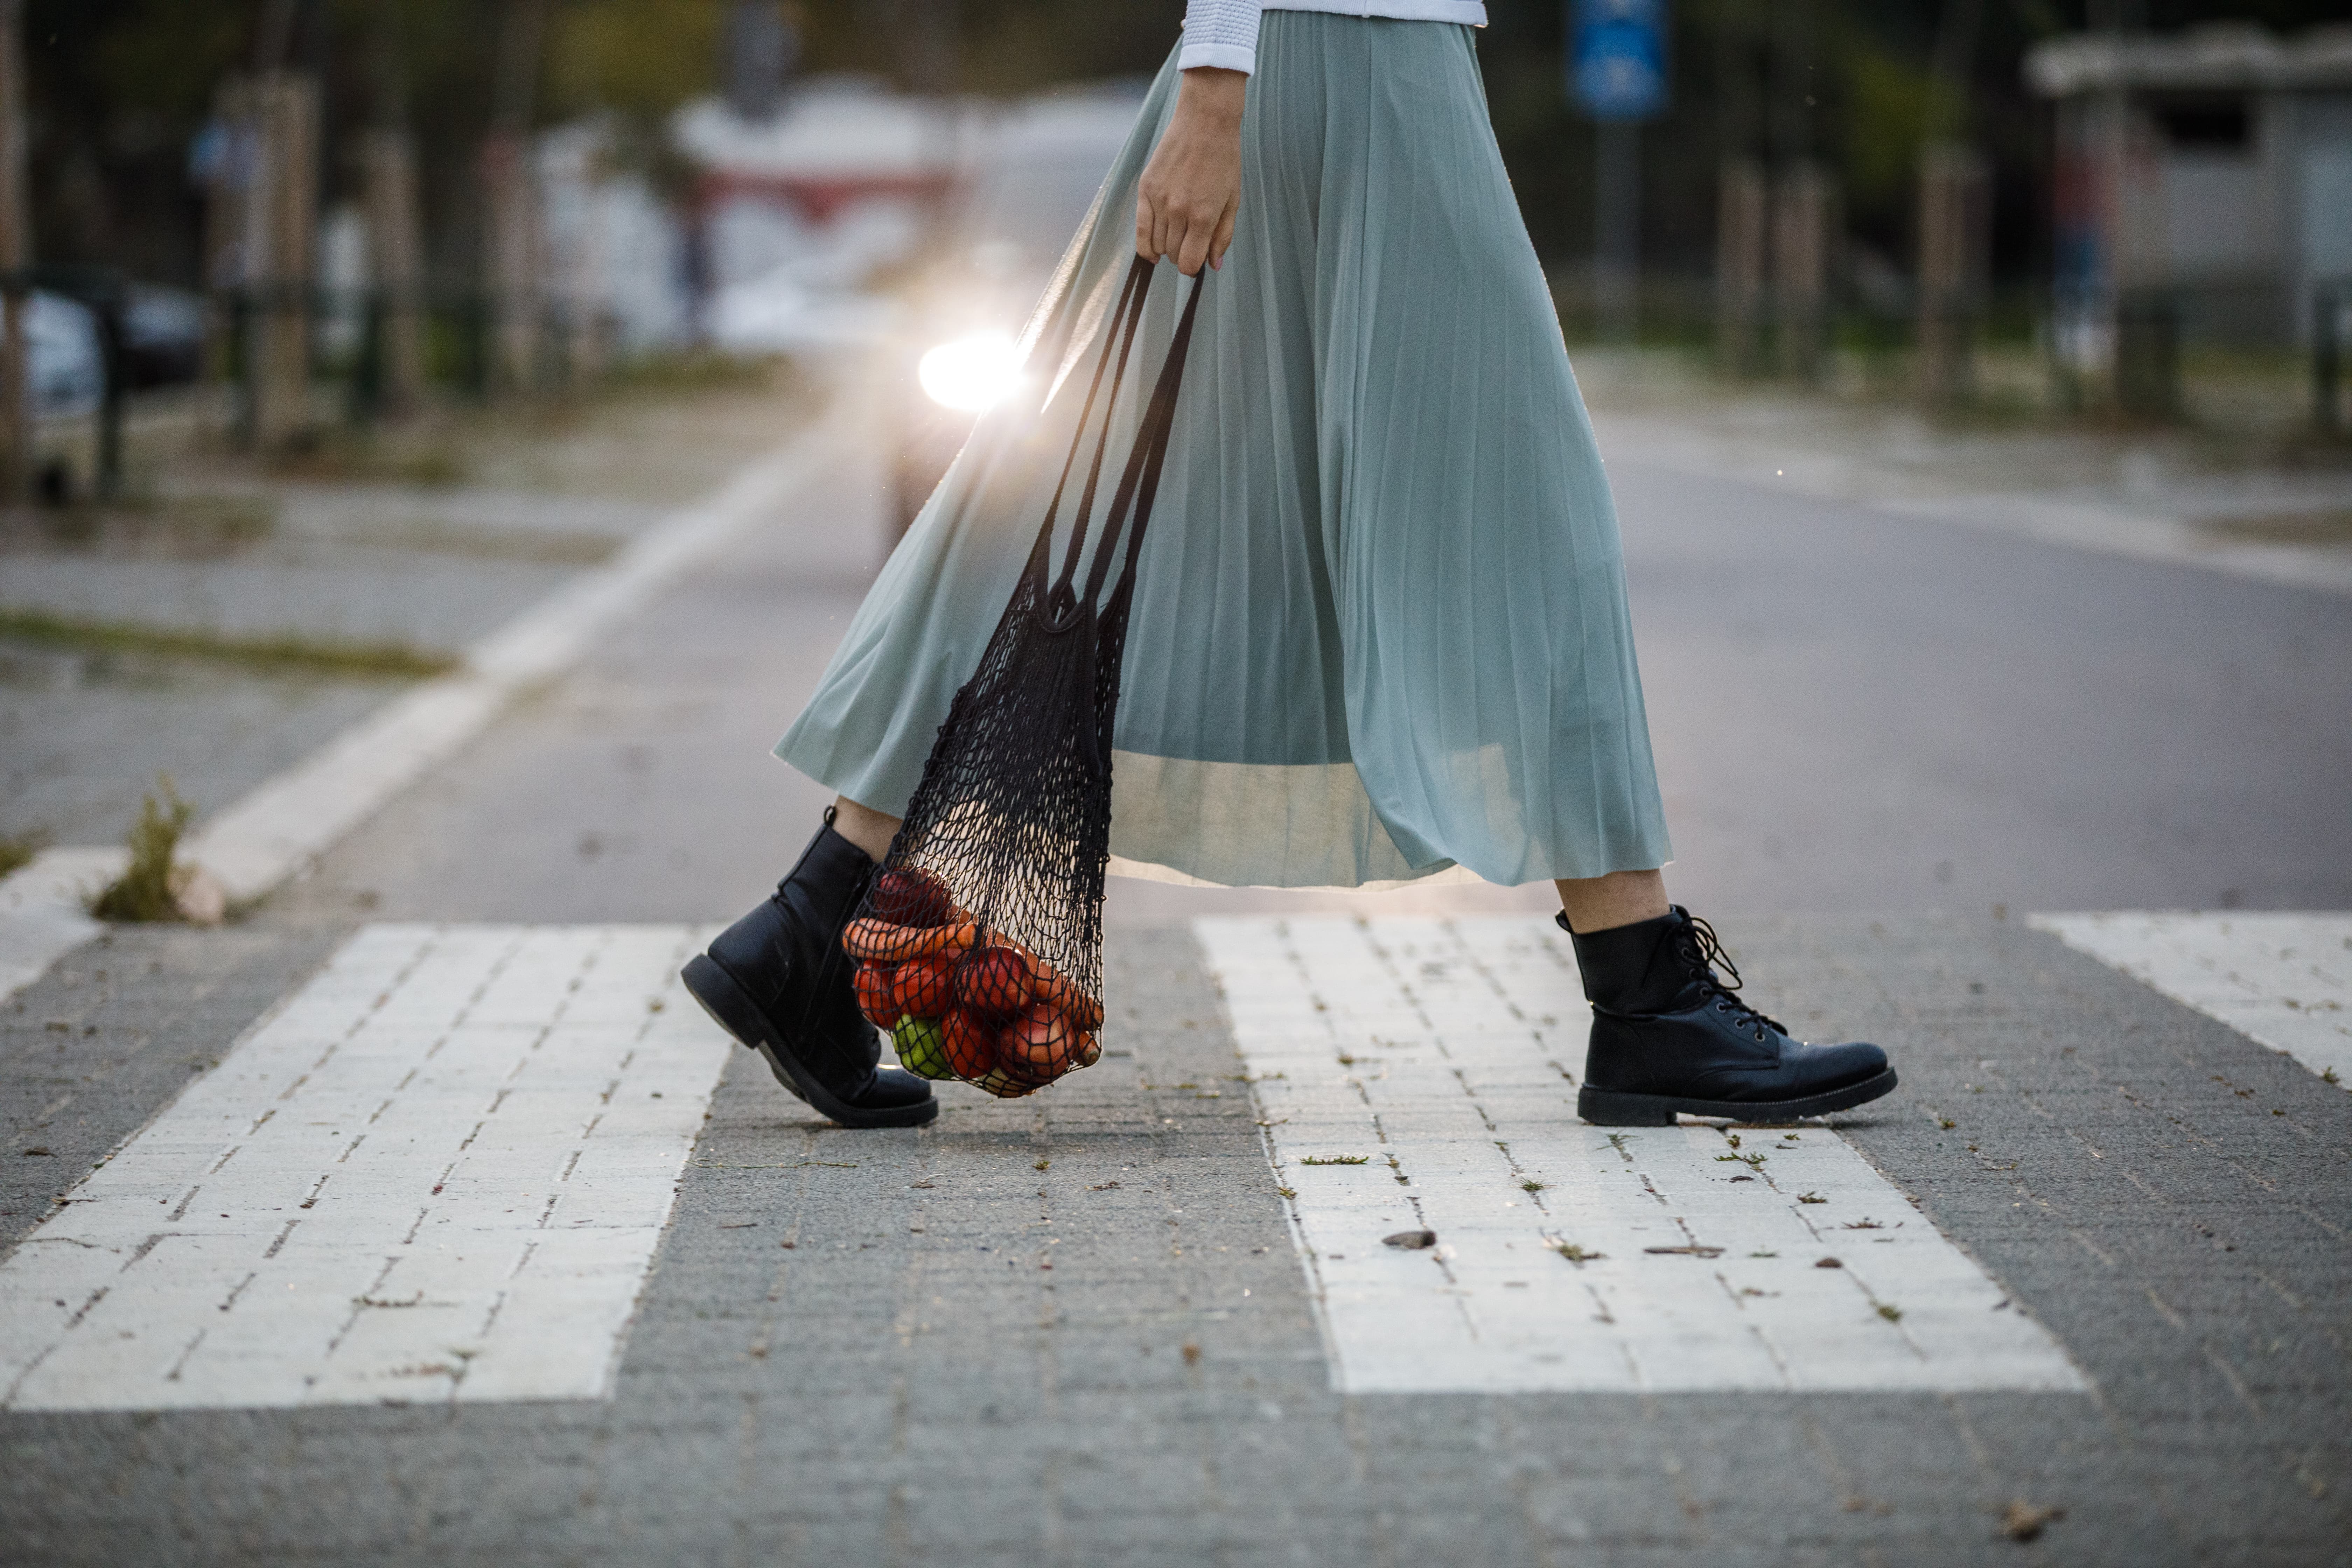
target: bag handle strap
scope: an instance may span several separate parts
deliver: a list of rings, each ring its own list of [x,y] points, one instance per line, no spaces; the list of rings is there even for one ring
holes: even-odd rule
[[[1041,553],[1049,548],[1071,474],[1087,441],[1087,429],[1108,373],[1111,395],[1082,489],[1074,532],[1060,579],[1052,597],[1067,595],[1083,546],[1103,463],[1112,415],[1148,291],[1151,264],[1137,257],[1108,321],[1108,325],[1066,459],[1043,522],[1036,548]],[[1116,354],[1117,372],[1110,370]]]
[[[1130,586],[1171,437],[1177,399],[1206,273],[1195,280],[1137,430],[1102,527],[1082,601],[1097,605],[1123,531],[1127,535],[1118,594]],[[1140,326],[1156,264],[1139,256],[1132,264],[1113,314],[1072,442],[1040,535],[1040,549],[1048,543],[1107,374],[1110,384],[1076,513],[1076,522],[1058,578],[1045,597],[1045,612],[1052,621],[1067,625],[1081,599],[1072,589],[1086,547],[1120,389]]]
[[[1085,594],[1088,603],[1096,603],[1131,502],[1133,510],[1117,595],[1131,590],[1147,527],[1171,440],[1177,401],[1207,270],[1205,267],[1195,279],[1181,313],[1113,502]]]

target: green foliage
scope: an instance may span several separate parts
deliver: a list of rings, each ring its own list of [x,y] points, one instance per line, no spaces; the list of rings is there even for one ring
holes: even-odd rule
[[[603,108],[648,119],[662,115],[712,87],[728,5],[725,0],[573,0],[551,15],[544,83],[544,102],[553,117]]]
[[[167,775],[158,777],[162,804],[152,792],[143,798],[140,816],[129,837],[130,860],[121,877],[103,889],[91,901],[89,912],[100,920],[131,922],[174,921],[184,918],[175,900],[175,851],[193,815],[193,808],[178,797]]]
[[[47,844],[47,835],[37,830],[11,835],[0,835],[0,878],[5,878],[29,863]]]

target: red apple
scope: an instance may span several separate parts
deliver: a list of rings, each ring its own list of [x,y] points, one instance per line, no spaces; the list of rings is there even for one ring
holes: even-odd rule
[[[1034,983],[1029,964],[1021,954],[1003,945],[992,945],[967,953],[956,971],[956,999],[961,1006],[1000,1026],[1026,1009],[1033,1000]]]
[[[944,1016],[953,1004],[954,956],[947,954],[935,954],[907,961],[898,966],[893,976],[892,997],[900,1012],[919,1019],[938,1019]]]
[[[1080,1033],[1071,1058],[1078,1068],[1091,1067],[1099,1059],[1101,1049],[1097,1037],[1091,1033]]]
[[[1055,1075],[1067,1064],[1076,1043],[1076,1034],[1062,1013],[1048,1003],[1034,1004],[1003,1030],[998,1040],[1002,1059],[1016,1071],[1034,1076]]]
[[[894,998],[893,966],[868,963],[858,966],[853,984],[860,1012],[877,1026],[886,1029],[893,1028],[903,1013]]]
[[[996,1049],[993,1032],[988,1026],[960,1008],[948,1013],[943,1025],[944,1048],[948,1065],[958,1078],[976,1081],[988,1075],[996,1064]]]
[[[947,924],[954,904],[947,884],[932,872],[913,866],[886,868],[877,879],[870,909],[874,916],[892,924],[926,929]]]

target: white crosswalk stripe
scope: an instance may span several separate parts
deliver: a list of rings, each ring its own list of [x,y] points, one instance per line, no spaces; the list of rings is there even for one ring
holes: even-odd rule
[[[376,925],[362,931],[91,1177],[0,1267],[0,1407],[49,1410],[606,1397],[620,1349],[728,1047],[674,983],[698,934],[678,925],[556,928]]]
[[[1320,1305],[1335,1386],[1352,1393],[1572,1390],[2083,1390],[2084,1380],[2053,1339],[1848,1144],[1825,1128],[1604,1130],[1583,1125],[1573,1108],[1588,1015],[1566,944],[1540,920],[1216,920],[1195,922],[1249,1070],[1311,1288]],[[1387,1247],[1384,1237],[1426,1227],[1438,1240],[1428,1251]]]
[[[2352,914],[2316,912],[2122,912],[2036,914],[2028,922],[2263,1044],[2293,1058],[2328,1080],[2352,1089]]]

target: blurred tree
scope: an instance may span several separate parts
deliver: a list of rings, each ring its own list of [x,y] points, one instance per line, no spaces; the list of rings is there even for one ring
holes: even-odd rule
[[[551,17],[545,93],[546,115],[556,120],[599,108],[653,119],[718,85],[719,45],[729,7],[728,0],[568,0]]]
[[[1783,0],[1680,0],[1674,8],[1674,101],[1643,157],[1644,255],[1696,279],[1710,264],[1718,160],[1736,138],[1756,138],[1772,102],[1840,176],[1854,235],[1889,258],[1909,254],[1918,152],[1931,114],[1932,58],[1943,0],[1815,0],[1800,76],[1774,78],[1737,36],[1766,34]],[[115,261],[146,276],[194,283],[200,212],[186,160],[223,74],[249,67],[268,0],[26,0],[35,222],[48,258]],[[1177,39],[1182,0],[799,0],[803,72],[857,70],[908,84],[945,67],[961,90],[1013,95],[1074,79],[1146,75],[1158,69]],[[399,0],[399,38],[432,270],[446,282],[470,277],[483,250],[478,153],[493,110],[499,7],[475,0]],[[726,0],[552,0],[537,115],[541,121],[606,109],[638,129],[641,150],[671,108],[716,86]],[[1496,129],[1540,252],[1552,258],[1580,258],[1591,233],[1591,128],[1568,106],[1560,58],[1562,0],[1487,0],[1491,24],[1479,44]],[[2013,277],[2028,269],[2040,229],[2043,115],[2018,79],[2021,53],[2033,39],[2084,25],[2093,0],[1986,0],[1969,80],[1976,135],[1995,170],[2000,268]],[[335,199],[359,192],[364,129],[374,118],[373,0],[304,0],[287,46],[324,80],[324,180]],[[2342,18],[2344,0],[2131,0],[2150,28],[2245,19],[2289,32]],[[944,25],[947,49],[908,41]]]

